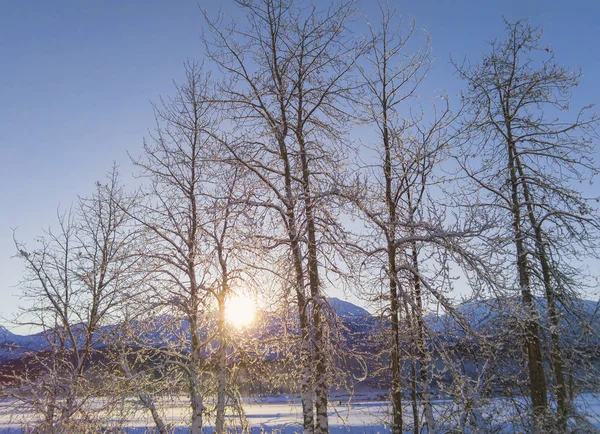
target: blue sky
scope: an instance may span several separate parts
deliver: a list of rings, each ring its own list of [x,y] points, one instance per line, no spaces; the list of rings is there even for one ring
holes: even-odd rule
[[[183,0],[22,1],[4,0],[0,4],[0,295],[0,316],[11,317],[19,301],[16,285],[22,274],[21,262],[13,257],[12,229],[17,227],[17,238],[31,244],[34,236],[54,222],[58,207],[67,208],[81,195],[87,195],[116,160],[125,176],[131,172],[127,152],[139,154],[143,138],[154,125],[150,101],[172,92],[172,81],[181,79],[185,59],[202,59],[202,20],[199,5],[213,13],[222,7],[226,15],[231,9],[231,2]],[[403,17],[414,17],[418,26],[429,33],[436,60],[425,89],[445,88],[451,99],[456,98],[460,85],[449,63],[450,54],[461,60],[465,56],[476,61],[487,48],[486,42],[496,37],[503,38],[503,15],[509,20],[529,18],[533,24],[545,27],[544,41],[554,48],[559,62],[573,68],[582,67],[585,77],[574,96],[573,107],[600,102],[600,3],[593,1],[552,1],[420,0],[390,1]],[[374,1],[358,0],[359,10],[366,14],[377,12]]]

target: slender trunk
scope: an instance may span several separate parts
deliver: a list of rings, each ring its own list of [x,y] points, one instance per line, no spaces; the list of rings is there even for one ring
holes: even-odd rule
[[[298,306],[299,321],[301,338],[301,361],[302,365],[301,380],[301,400],[303,415],[303,430],[304,434],[313,434],[315,430],[314,405],[313,360],[313,350],[308,313],[308,308],[306,298],[304,294],[304,273],[302,267],[302,253],[297,238],[293,236],[291,241],[292,253],[296,277],[296,295]]]
[[[430,386],[427,365],[427,352],[425,338],[425,325],[423,313],[423,307],[421,291],[421,283],[419,275],[419,270],[418,253],[416,243],[412,242],[412,257],[413,267],[416,273],[413,278],[414,292],[414,298],[416,310],[413,314],[416,323],[419,375],[419,380],[421,389],[420,400],[424,408],[425,421],[428,429],[427,432],[431,434],[436,432],[435,420],[433,414],[433,410],[430,393]]]
[[[203,425],[203,414],[205,410],[203,398],[199,368],[201,361],[202,344],[199,336],[200,324],[198,312],[200,303],[200,287],[196,279],[196,257],[198,246],[198,207],[196,193],[196,186],[199,181],[197,173],[197,148],[198,134],[195,132],[191,146],[190,177],[189,188],[186,192],[190,207],[189,228],[186,241],[188,247],[187,258],[187,274],[189,278],[190,301],[189,322],[191,337],[191,349],[189,370],[190,400],[192,412],[190,434],[201,434]],[[197,109],[193,113],[197,116]],[[199,122],[195,119],[195,126]]]
[[[296,237],[294,235],[291,242],[296,278],[297,287],[296,292],[299,314],[299,321],[301,337],[301,361],[302,365],[301,380],[301,399],[303,414],[303,430],[304,434],[313,434],[315,430],[314,405],[313,369],[312,365],[313,357],[313,351],[309,320],[308,315],[306,298],[304,294],[304,273],[302,267],[302,253]]]
[[[45,418],[45,424],[48,428],[54,425],[55,418],[56,398],[55,396],[52,396],[50,400],[45,407],[46,411],[44,412]]]
[[[310,173],[306,148],[302,135],[298,131],[296,135],[300,150],[300,158],[302,170],[303,198],[305,208],[308,242],[307,250],[308,262],[308,272],[310,293],[312,300],[312,322],[314,330],[314,347],[315,367],[314,374],[315,408],[316,415],[315,434],[329,433],[328,418],[328,396],[329,392],[328,375],[328,365],[325,336],[325,329],[326,325],[322,313],[324,300],[321,293],[318,272],[318,262],[317,253],[316,230],[314,215],[314,207],[310,184]]]
[[[217,397],[215,428],[215,432],[218,434],[225,434],[225,405],[227,378],[227,344],[225,318],[225,299],[224,295],[218,299],[219,314],[218,321],[218,331],[220,339],[218,354],[218,374]]]
[[[197,305],[195,302],[194,292],[192,295],[192,301],[195,311],[190,317],[191,346],[190,361],[188,368],[190,395],[190,402],[192,411],[191,420],[191,425],[190,434],[201,434],[203,425],[203,415],[205,408],[203,401],[203,396],[201,390],[201,381],[199,369],[199,365],[201,361],[201,347],[200,338],[198,335],[198,324]],[[195,288],[195,282],[193,284]]]
[[[413,417],[413,434],[419,434],[420,430],[419,411],[419,406],[417,392],[417,371],[416,362],[413,356],[411,358],[411,398]]]
[[[58,431],[60,431],[62,426],[66,424],[69,421],[73,414],[73,397],[68,395],[64,402],[62,410],[60,416],[56,422],[55,426],[59,428]],[[66,393],[72,394],[72,389]],[[71,389],[73,385],[70,385]]]
[[[144,408],[150,411],[152,418],[155,424],[157,430],[159,434],[169,434],[163,420],[158,411],[155,404],[153,399],[148,395],[143,393],[139,393],[138,396]]]
[[[391,145],[388,114],[387,75],[387,54],[386,49],[387,39],[384,37],[384,57],[381,69],[383,74],[382,87],[382,129],[382,137],[384,152],[384,158],[383,173],[385,181],[385,189],[386,209],[389,221],[386,235],[388,256],[387,261],[390,298],[390,319],[392,335],[391,366],[392,376],[391,400],[393,413],[391,430],[393,434],[403,433],[403,422],[401,377],[399,328],[400,305],[398,296],[397,255],[397,248],[395,244],[396,230],[396,204],[394,200],[392,182],[393,178],[392,169]]]
[[[303,430],[305,434],[313,434],[315,430],[314,408],[313,355],[313,348],[311,340],[311,329],[308,316],[307,303],[305,295],[305,282],[303,266],[303,256],[299,240],[299,224],[294,209],[295,199],[292,186],[293,182],[292,171],[286,141],[289,131],[288,114],[288,104],[287,85],[284,78],[286,75],[279,66],[278,38],[279,33],[274,20],[268,20],[271,33],[270,38],[270,53],[273,77],[277,85],[280,120],[280,128],[274,128],[275,136],[279,149],[279,155],[284,167],[284,173],[286,217],[290,246],[294,267],[300,329],[302,342],[301,347],[302,378],[301,383],[301,400],[303,412]]]
[[[306,314],[301,314],[301,318],[302,352],[303,365],[302,369],[301,388],[301,401],[303,409],[303,430],[304,434],[311,434],[315,432],[313,387],[313,376],[311,364],[312,357],[311,356],[312,352],[308,323],[308,319]]]
[[[391,428],[392,434],[401,434],[403,431],[403,417],[402,402],[401,379],[400,348],[399,330],[400,314],[400,306],[398,294],[398,286],[396,264],[396,250],[392,240],[388,240],[388,247],[389,286],[390,294],[390,320],[392,336],[391,360],[392,382],[391,392],[392,410],[393,411]]]
[[[313,434],[315,430],[314,409],[313,386],[313,376],[311,363],[312,359],[312,349],[307,315],[301,313],[300,322],[302,341],[302,358],[303,362],[301,384],[301,400],[303,411],[303,430],[304,434]]]
[[[531,225],[534,229],[535,236],[536,252],[541,266],[549,319],[552,346],[552,350],[551,354],[556,383],[558,423],[560,429],[566,432],[567,426],[567,418],[570,405],[568,401],[568,393],[564,373],[564,365],[561,348],[559,331],[560,325],[560,320],[556,304],[556,298],[551,279],[551,273],[547,253],[545,248],[544,235],[541,227],[538,223],[533,208],[533,198],[530,192],[520,160],[517,155],[515,158],[523,190],[529,218]]]
[[[151,415],[159,434],[167,434],[167,430],[162,418],[157,410],[154,400],[151,396],[147,394],[142,392],[134,385],[136,392],[141,403],[144,408],[150,411]],[[134,377],[128,364],[126,356],[120,356],[119,364],[125,375],[126,379],[131,381]]]
[[[201,434],[203,426],[203,415],[205,408],[203,401],[203,397],[200,391],[200,374],[196,365],[191,367],[190,390],[190,396],[192,412],[191,421],[190,434]]]
[[[403,301],[404,312],[406,317],[406,321],[407,327],[411,336],[410,348],[405,352],[410,356],[411,374],[411,382],[410,386],[411,396],[411,402],[413,417],[413,434],[419,434],[420,430],[419,404],[418,401],[417,388],[418,376],[416,362],[417,355],[415,353],[417,346],[414,337],[415,324],[413,316],[411,313],[408,302],[405,297]]]
[[[328,398],[329,390],[328,373],[326,355],[323,347],[325,344],[323,337],[323,330],[322,321],[320,313],[315,313],[316,316],[314,320],[316,324],[315,338],[316,344],[315,352],[316,364],[316,368],[314,374],[315,404],[316,421],[315,426],[315,434],[322,434],[329,433],[328,416]]]
[[[513,228],[515,239],[518,272],[523,302],[527,310],[527,318],[525,322],[525,340],[528,363],[530,392],[534,413],[537,418],[543,417],[547,410],[547,391],[539,335],[539,327],[537,319],[537,310],[533,302],[533,298],[530,287],[529,273],[524,242],[524,235],[521,228],[521,219],[518,192],[518,182],[516,170],[514,144],[509,141],[508,145],[512,206]]]
[[[45,422],[46,426],[51,427],[54,423],[56,418],[57,398],[57,385],[53,384],[48,394],[48,395],[44,409]],[[57,356],[53,356],[52,363],[52,369],[55,374],[58,368],[55,358]]]
[[[301,347],[302,378],[301,383],[301,399],[303,414],[303,429],[305,434],[313,434],[315,428],[313,395],[314,391],[313,380],[313,350],[311,339],[310,324],[308,320],[307,304],[305,294],[305,283],[304,272],[302,263],[303,257],[299,240],[297,217],[294,208],[295,201],[292,188],[292,176],[285,138],[287,134],[287,125],[284,121],[284,129],[278,136],[279,153],[284,166],[284,176],[286,204],[286,216],[291,254],[294,268],[300,330],[302,342]],[[282,108],[282,113],[286,112]]]

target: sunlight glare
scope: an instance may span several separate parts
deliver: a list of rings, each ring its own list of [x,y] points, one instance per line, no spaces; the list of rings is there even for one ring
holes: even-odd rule
[[[227,321],[238,328],[247,327],[254,320],[256,307],[254,300],[246,296],[235,296],[227,301],[225,311]]]

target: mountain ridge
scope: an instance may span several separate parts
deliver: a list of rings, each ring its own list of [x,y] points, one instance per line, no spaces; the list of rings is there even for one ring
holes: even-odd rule
[[[518,316],[518,300],[509,300],[490,299],[464,303],[456,308],[471,328],[478,330],[493,331],[503,327]],[[6,327],[0,326],[0,361],[18,359],[36,352],[49,349],[53,331],[48,330],[28,335],[13,334]],[[357,336],[368,337],[368,333],[385,326],[386,320],[372,315],[367,310],[348,301],[333,297],[327,299],[333,311],[345,323],[350,333],[349,339],[357,340]],[[156,318],[155,321],[145,322],[143,330],[137,337],[152,347],[178,343],[177,335],[184,333],[188,325],[184,319],[174,322],[172,318]],[[430,314],[425,317],[428,328],[439,336],[465,337],[466,333],[461,324],[452,315],[445,313],[440,315]],[[576,304],[579,314],[585,318],[596,332],[600,332],[600,313],[598,313],[598,303],[590,300],[577,300]],[[109,339],[103,340],[102,336],[110,336],[116,325],[102,326],[94,340],[94,347],[99,349],[109,344]],[[277,328],[281,326],[276,318],[271,318],[270,321],[255,327],[262,327],[261,333],[277,333]],[[579,332],[579,325],[567,335],[567,338],[574,338]],[[539,310],[544,311],[543,300],[538,299]],[[600,339],[593,340],[589,343],[600,343]],[[567,322],[581,322],[565,320]],[[354,343],[360,345],[360,341]]]

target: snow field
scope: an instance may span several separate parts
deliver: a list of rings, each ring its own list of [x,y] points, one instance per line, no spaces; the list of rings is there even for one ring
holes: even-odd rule
[[[388,421],[389,407],[387,402],[367,400],[347,404],[337,399],[330,404],[330,432],[334,434],[349,433],[383,434],[390,432]],[[246,402],[244,406],[247,421],[253,434],[267,433],[280,434],[289,434],[301,432],[301,422],[302,414],[300,404],[285,397],[266,397],[263,403],[252,401]],[[490,400],[484,415],[491,430],[502,433],[519,432],[520,416],[517,410],[520,403],[525,405],[524,399],[495,398]],[[153,433],[153,422],[149,414],[132,400],[124,403],[105,425],[108,429],[125,425],[124,432],[128,434],[146,434]],[[4,400],[0,402],[0,434],[26,434],[26,427],[34,425],[40,416],[20,407],[13,401]],[[158,405],[166,423],[173,427],[176,434],[186,434],[190,431],[185,425],[189,415],[189,406],[184,395],[174,398],[165,399]],[[580,420],[581,432],[600,432],[600,395],[590,394],[582,394],[576,400],[576,406],[580,414],[584,414],[587,420]],[[434,408],[437,420],[447,427],[456,426],[456,414],[450,401],[434,401]],[[241,432],[240,420],[231,415],[227,422],[233,432]],[[100,409],[106,404],[103,399],[97,398],[90,405],[90,409]],[[410,429],[412,412],[407,402],[405,424]],[[208,416],[205,428],[206,433],[212,432],[214,421]],[[124,431],[108,431],[108,433]]]

